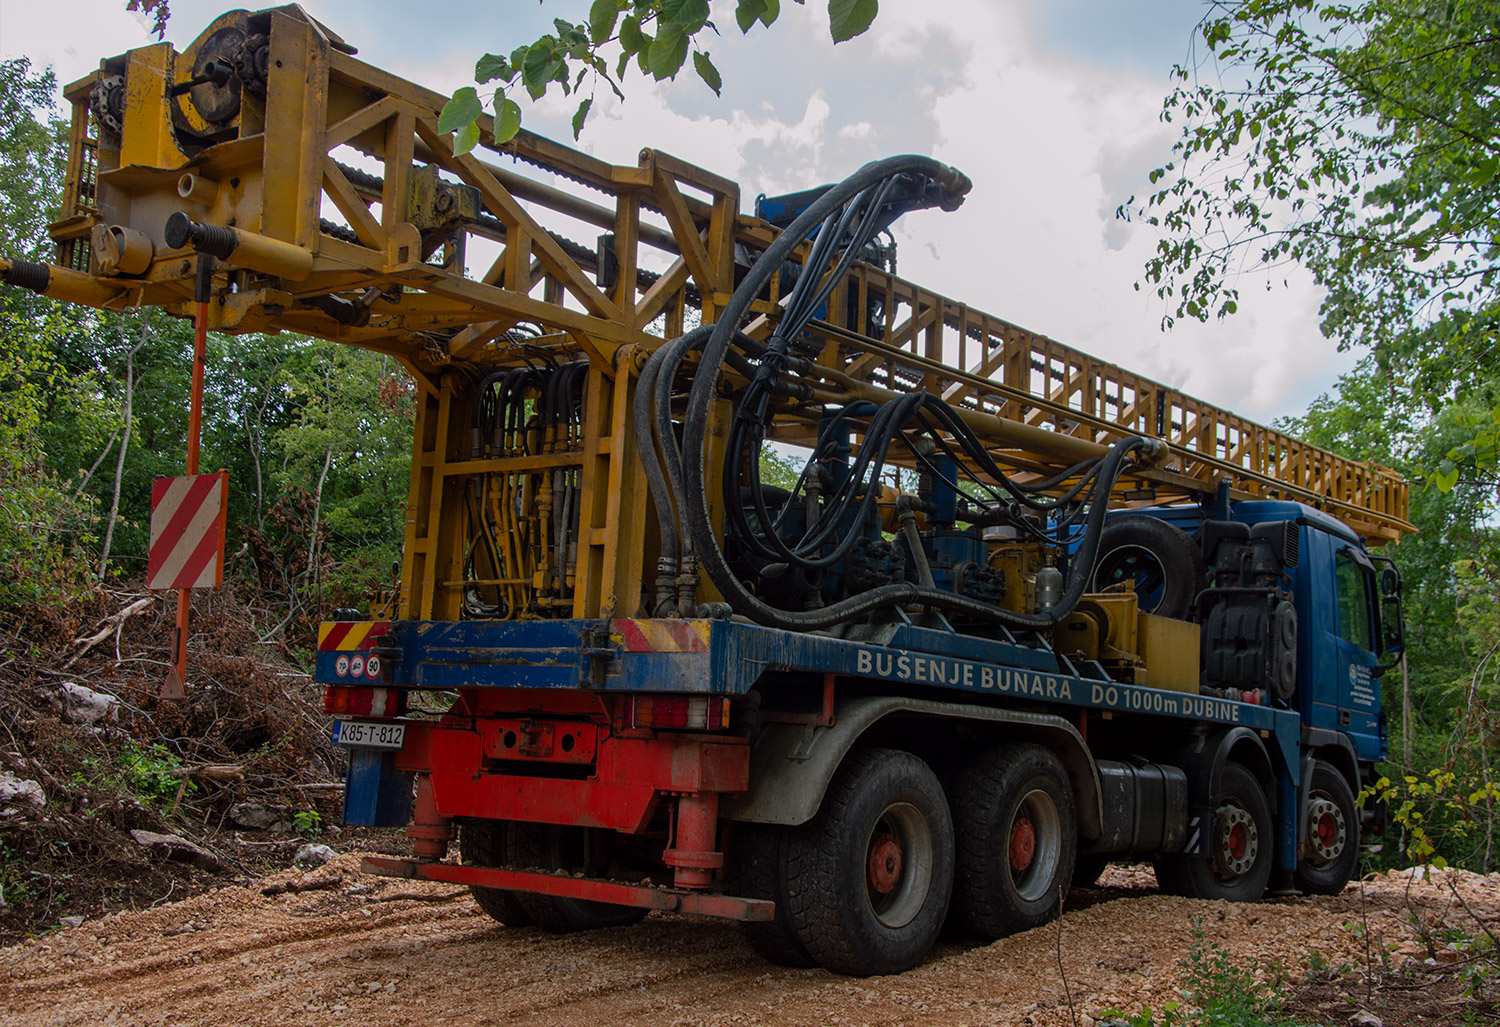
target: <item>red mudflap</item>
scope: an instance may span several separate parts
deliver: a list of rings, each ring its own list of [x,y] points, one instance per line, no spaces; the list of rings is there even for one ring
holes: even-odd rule
[[[383,857],[364,857],[360,866],[365,872],[385,876],[423,879],[582,899],[642,908],[694,914],[741,921],[770,922],[774,917],[774,902],[626,883],[602,879],[517,871]]]

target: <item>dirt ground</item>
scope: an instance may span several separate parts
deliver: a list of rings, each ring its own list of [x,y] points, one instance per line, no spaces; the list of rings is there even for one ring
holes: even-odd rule
[[[770,966],[755,956],[732,923],[656,913],[637,926],[564,937],[496,925],[458,887],[369,877],[358,872],[358,856],[347,854],[316,870],[287,872],[246,887],[230,887],[152,909],[117,914],[0,950],[0,1023],[36,1027],[58,1024],[268,1025],[486,1023],[650,1025],[757,1024],[1091,1025],[1113,1008],[1131,1013],[1179,1000],[1182,959],[1200,932],[1269,984],[1285,984],[1300,1018],[1343,1026],[1367,1010],[1382,1024],[1492,1022],[1495,1006],[1465,997],[1462,983],[1474,963],[1458,938],[1484,933],[1477,921],[1500,925],[1500,876],[1383,874],[1332,898],[1285,898],[1247,906],[1160,895],[1148,870],[1110,868],[1098,888],[1074,889],[1062,922],[982,947],[944,941],[922,967],[898,976],[862,980]]]

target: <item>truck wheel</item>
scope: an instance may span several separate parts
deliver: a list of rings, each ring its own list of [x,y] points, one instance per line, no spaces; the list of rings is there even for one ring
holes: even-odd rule
[[[459,843],[461,860],[465,864],[482,867],[503,866],[508,824],[504,821],[480,820],[467,822],[461,825]],[[516,900],[516,893],[508,890],[470,885],[470,890],[478,906],[488,915],[499,923],[514,927],[532,926],[534,921],[527,915]]]
[[[1056,917],[1061,895],[1072,879],[1076,848],[1076,818],[1072,794],[1063,767],[1053,752],[1038,745],[1014,745],[984,752],[958,775],[954,783],[953,810],[956,844],[953,908],[955,924],[963,931],[991,940],[1041,925]]]
[[[517,868],[540,868],[546,870],[590,873],[588,829],[579,827],[511,822],[508,831],[508,863]],[[573,898],[518,892],[513,894],[522,911],[541,929],[554,933],[569,933],[638,923],[647,914],[645,909]]]
[[[1244,902],[1260,900],[1271,875],[1274,849],[1273,825],[1263,790],[1253,774],[1237,762],[1225,763],[1216,808],[1204,843],[1208,851],[1208,858],[1173,855],[1160,857],[1154,862],[1159,884],[1164,891],[1199,898]]]
[[[1164,520],[1144,515],[1132,515],[1112,519],[1103,530],[1089,591],[1099,592],[1127,580],[1134,580],[1140,612],[1185,620],[1195,597],[1206,584],[1207,570],[1198,546],[1185,532]]]
[[[1108,854],[1089,853],[1089,854],[1079,853],[1075,855],[1074,869],[1072,880],[1072,887],[1092,887],[1097,883],[1110,862]]]
[[[927,954],[943,926],[953,882],[953,825],[946,798],[934,772],[918,757],[899,750],[871,749],[851,751],[828,788],[816,817],[788,834],[786,841],[787,924],[819,965],[835,972],[861,976],[902,972],[918,964]]]
[[[1330,764],[1318,760],[1314,766],[1307,806],[1306,838],[1301,859],[1294,873],[1295,885],[1302,891],[1309,894],[1332,895],[1340,893],[1352,878],[1357,863],[1360,834],[1359,818],[1354,795],[1345,778]]]
[[[818,965],[787,923],[786,914],[788,900],[785,853],[786,829],[773,825],[738,823],[733,828],[725,885],[726,891],[732,895],[773,901],[776,905],[776,920],[771,923],[741,923],[741,929],[750,945],[762,958],[777,965],[800,968],[810,968]]]

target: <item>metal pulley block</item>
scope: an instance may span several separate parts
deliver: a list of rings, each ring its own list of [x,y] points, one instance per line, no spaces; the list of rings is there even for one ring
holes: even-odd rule
[[[97,125],[104,131],[117,138],[123,131],[125,88],[125,76],[116,74],[101,77],[93,86],[89,95],[89,110]]]
[[[236,51],[234,58],[234,66],[244,92],[263,99],[266,95],[268,74],[270,61],[270,41],[268,35],[261,33],[256,33],[245,38]]]

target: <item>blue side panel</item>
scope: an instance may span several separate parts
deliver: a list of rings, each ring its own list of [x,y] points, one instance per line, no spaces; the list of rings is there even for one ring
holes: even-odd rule
[[[360,826],[404,826],[409,822],[413,783],[411,775],[400,772],[395,765],[395,753],[387,750],[367,749],[352,749],[347,772],[343,816],[343,824]]]
[[[869,643],[723,621],[675,622],[693,644],[667,649],[631,648],[625,637],[631,622],[587,621],[517,622],[400,622],[391,626],[402,650],[393,667],[394,684],[423,688],[582,688],[604,692],[688,692],[736,695],[747,693],[767,672],[794,671],[948,690],[956,699],[1014,698],[1246,726],[1275,733],[1284,740],[1282,761],[1295,776],[1299,719],[1295,713],[1257,705],[1078,676],[1061,669],[1056,653],[1008,642],[910,626],[900,626],[888,644]]]

